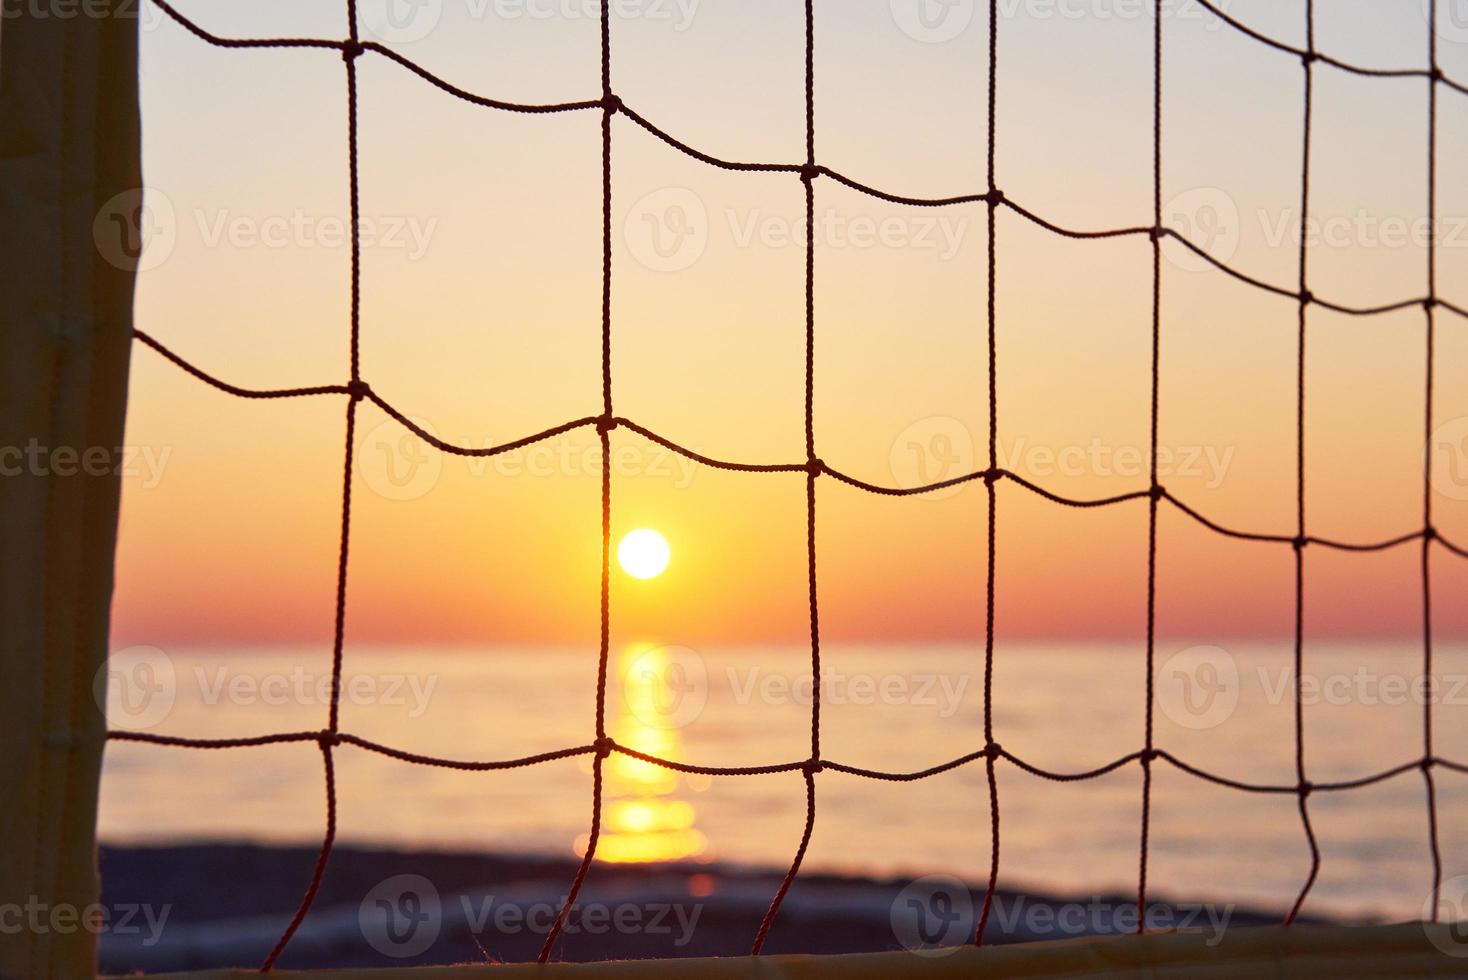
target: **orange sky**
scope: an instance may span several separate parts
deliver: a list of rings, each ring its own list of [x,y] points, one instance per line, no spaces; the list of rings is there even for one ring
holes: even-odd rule
[[[454,443],[493,444],[600,410],[599,115],[519,116],[459,104],[378,56],[361,60],[362,206],[372,231],[363,264],[362,373],[385,399]],[[333,52],[218,52],[163,22],[143,34],[145,173],[169,233],[140,285],[138,325],[204,369],[242,386],[339,384],[347,368],[343,79]],[[135,351],[127,438],[141,462],[126,478],[114,619],[116,643],[251,643],[330,639],[340,489],[342,399],[245,402],[209,389],[142,347]],[[620,117],[614,122],[614,398],[617,413],[716,458],[789,462],[803,458],[803,295],[800,181],[789,174],[728,174],[686,158]],[[595,434],[587,429],[495,462],[441,458],[366,404],[357,419],[348,642],[595,642],[600,540]],[[987,434],[984,206],[928,210],[887,204],[818,180],[816,395],[818,453],[831,465],[874,484],[899,485],[983,467]],[[1068,242],[1003,211],[998,218],[1000,464],[1060,494],[1097,497],[1146,487],[1151,249],[1145,238]],[[1230,527],[1293,533],[1295,304],[1229,279],[1168,243],[1163,270],[1162,481],[1190,505]],[[614,575],[614,632],[687,644],[806,640],[803,477],[718,473],[616,432],[613,530],[658,527],[674,547],[669,573],[649,583]],[[1006,195],[1075,229],[1147,224],[1151,209],[1151,24],[1122,17],[1028,17],[1022,7],[1002,24],[998,170]],[[1268,282],[1294,283],[1300,140],[1300,65],[1197,16],[1167,22],[1164,182],[1167,218]],[[824,14],[817,27],[817,158],[856,179],[904,194],[982,192],[986,31],[982,13],[948,42],[905,36],[884,2]],[[1423,313],[1416,309],[1363,319],[1310,311],[1307,512],[1313,534],[1356,540],[1384,539],[1421,526]],[[702,150],[740,160],[798,161],[804,151],[800,12],[782,0],[705,1],[687,24],[636,18],[614,23],[613,87],[644,116]],[[1340,303],[1378,304],[1425,293],[1425,248],[1387,233],[1421,220],[1425,203],[1425,82],[1364,80],[1321,68],[1317,79],[1311,289]],[[880,498],[822,479],[818,524],[823,635],[839,639],[978,639],[983,633],[984,486],[920,498]],[[1145,610],[1146,502],[1072,512],[1002,483],[997,577],[1000,638],[1142,637]],[[1164,506],[1159,526],[1159,631],[1176,637],[1287,636],[1292,624],[1289,546],[1222,540]],[[448,3],[443,27],[399,50],[470,90],[530,102],[590,98],[598,92],[596,22],[567,16],[486,20]],[[1418,545],[1377,554],[1307,553],[1311,635],[1418,635]],[[1366,64],[1418,65],[1427,43],[1416,3],[1323,5],[1318,44]],[[1440,109],[1440,213],[1459,237],[1439,248],[1439,293],[1468,303],[1468,98],[1445,92]],[[183,7],[218,33],[340,35],[335,16],[274,0],[231,11]],[[1437,421],[1468,417],[1468,320],[1439,316]],[[1468,542],[1468,478],[1457,475],[1450,428],[1437,463],[1436,526]],[[1437,554],[1439,626],[1461,633],[1468,563]],[[1279,37],[1298,41],[1300,18],[1276,0],[1240,1],[1230,11]],[[1468,77],[1468,44],[1443,42],[1443,68]]]

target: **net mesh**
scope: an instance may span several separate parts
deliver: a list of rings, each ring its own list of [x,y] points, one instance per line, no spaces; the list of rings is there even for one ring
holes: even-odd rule
[[[1433,526],[1429,454],[1423,469],[1422,527],[1384,541],[1332,540],[1308,533],[1305,508],[1305,378],[1307,330],[1312,307],[1354,316],[1373,316],[1420,306],[1425,318],[1425,441],[1434,430],[1435,322],[1439,309],[1467,318],[1468,311],[1436,294],[1438,94],[1445,89],[1468,96],[1468,88],[1438,66],[1436,0],[1429,2],[1428,69],[1379,69],[1360,66],[1315,49],[1314,0],[1305,0],[1306,47],[1294,47],[1252,29],[1207,0],[1195,1],[1221,22],[1262,45],[1300,59],[1304,77],[1298,283],[1290,287],[1266,282],[1220,260],[1162,220],[1163,0],[1153,0],[1153,213],[1150,225],[1081,231],[1054,224],[1003,194],[995,168],[999,0],[989,0],[987,102],[987,190],[939,199],[907,196],[863,184],[819,162],[815,151],[815,0],[805,0],[805,158],[800,163],[740,162],[713,157],[667,133],[620,100],[612,86],[609,0],[600,9],[601,97],[558,104],[524,104],[493,99],[461,89],[388,47],[359,37],[356,0],[346,0],[347,38],[227,38],[210,33],[163,0],[153,0],[166,15],[201,40],[220,48],[307,48],[339,52],[345,65],[351,250],[349,379],[346,383],[287,389],[245,389],[208,374],[141,330],[135,338],[191,375],[226,393],[250,400],[345,395],[345,449],[329,712],[325,729],[233,739],[202,739],[112,729],[109,739],[202,749],[228,749],[296,742],[317,744],[323,761],[326,799],[324,837],[303,898],[261,968],[271,970],[308,913],[320,887],[337,832],[334,751],[347,745],[413,764],[474,771],[520,768],[576,756],[592,756],[591,824],[584,855],[540,952],[539,961],[549,960],[595,857],[601,825],[604,762],[613,752],[683,773],[730,777],[800,772],[805,785],[805,822],[792,862],[758,927],[751,952],[759,954],[806,853],[816,820],[816,776],[827,770],[878,780],[904,782],[925,779],[983,759],[990,809],[990,870],[973,942],[982,944],[997,885],[1000,863],[1000,800],[995,770],[1001,760],[1042,779],[1064,782],[1091,780],[1136,763],[1142,776],[1137,908],[1143,914],[1146,905],[1153,764],[1160,760],[1198,779],[1244,792],[1296,796],[1310,869],[1284,922],[1296,919],[1320,871],[1321,857],[1308,803],[1313,793],[1360,789],[1418,770],[1424,779],[1435,920],[1442,875],[1434,769],[1468,773],[1468,765],[1438,756],[1433,747],[1431,550],[1468,558],[1468,550],[1444,537]],[[426,431],[376,393],[360,373],[361,239],[356,60],[367,54],[386,58],[454,97],[482,107],[520,113],[600,112],[602,173],[601,414],[571,421],[502,445],[474,448],[446,442]],[[351,467],[358,405],[365,399],[442,452],[469,457],[497,456],[578,429],[595,427],[601,446],[601,515],[600,638],[593,741],[515,760],[469,761],[415,754],[342,731],[339,723],[351,508]],[[640,752],[608,737],[606,719],[610,624],[611,431],[621,428],[711,468],[750,473],[804,473],[812,688],[809,758],[769,765],[728,767],[689,764]],[[619,114],[689,157],[722,170],[794,174],[803,184],[805,208],[805,460],[782,463],[733,462],[702,455],[614,413],[612,381],[612,121]],[[831,467],[816,453],[814,388],[815,184],[824,177],[883,201],[922,208],[983,204],[987,211],[988,466],[926,486],[894,488],[865,482]],[[875,494],[908,496],[976,480],[986,484],[988,529],[983,700],[984,746],[948,761],[912,773],[874,770],[827,759],[821,753],[821,675],[816,538],[817,483],[824,476]],[[1152,245],[1150,479],[1147,488],[1095,500],[1064,497],[999,466],[995,216],[1002,207],[1059,236],[1076,239],[1147,237]],[[1149,514],[1143,747],[1091,771],[1057,772],[1040,768],[1001,747],[993,723],[997,485],[1005,480],[1067,508],[1099,508],[1146,500]],[[1186,504],[1159,483],[1157,472],[1162,242],[1170,239],[1232,278],[1295,301],[1298,309],[1296,427],[1296,534],[1281,535],[1228,528]],[[1218,535],[1291,547],[1294,555],[1294,783],[1268,784],[1239,780],[1191,765],[1154,743],[1157,513],[1164,502]],[[1310,545],[1352,552],[1376,552],[1419,542],[1424,684],[1421,756],[1386,770],[1348,781],[1311,782],[1306,765],[1303,701],[1305,551]],[[1424,78],[1428,100],[1427,207],[1427,294],[1369,308],[1333,302],[1310,291],[1308,276],[1313,89],[1319,64],[1366,78]]]

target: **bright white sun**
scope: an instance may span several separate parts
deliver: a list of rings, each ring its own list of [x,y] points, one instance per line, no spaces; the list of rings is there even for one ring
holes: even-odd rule
[[[670,547],[665,538],[655,530],[639,529],[630,532],[620,541],[617,551],[618,562],[628,574],[640,579],[650,579],[659,575],[666,569],[670,559]]]

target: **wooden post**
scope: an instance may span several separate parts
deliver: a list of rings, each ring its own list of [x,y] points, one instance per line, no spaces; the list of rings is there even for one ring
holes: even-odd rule
[[[117,449],[122,446],[134,279],[126,248],[93,233],[133,219],[141,179],[137,90],[138,4],[129,0],[5,2],[0,32],[0,720],[0,905],[42,910],[0,936],[0,977],[87,977],[96,974],[96,933],[78,924],[98,897],[94,827],[105,721],[93,688],[106,656],[119,490]]]

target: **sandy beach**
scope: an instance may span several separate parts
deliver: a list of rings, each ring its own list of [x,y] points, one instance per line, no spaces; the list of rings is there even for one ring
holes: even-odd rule
[[[533,960],[574,872],[575,863],[565,859],[463,852],[372,849],[345,845],[335,848],[314,908],[281,961],[281,966],[307,968]],[[201,843],[169,847],[102,847],[103,902],[113,923],[101,941],[102,969],[109,974],[259,965],[295,909],[315,859],[314,848]],[[779,880],[779,872],[716,865],[674,863],[594,867],[557,948],[558,959],[581,961],[624,958],[744,955]],[[960,942],[973,928],[982,882],[965,887],[952,878],[877,879],[803,873],[788,895],[765,950],[818,953],[889,950]],[[985,935],[990,942],[1018,942],[1126,931],[1135,925],[1134,895],[1026,895],[1000,890]],[[1158,928],[1187,928],[1221,936],[1224,930],[1278,922],[1277,912],[1178,902],[1149,898],[1148,924]]]

